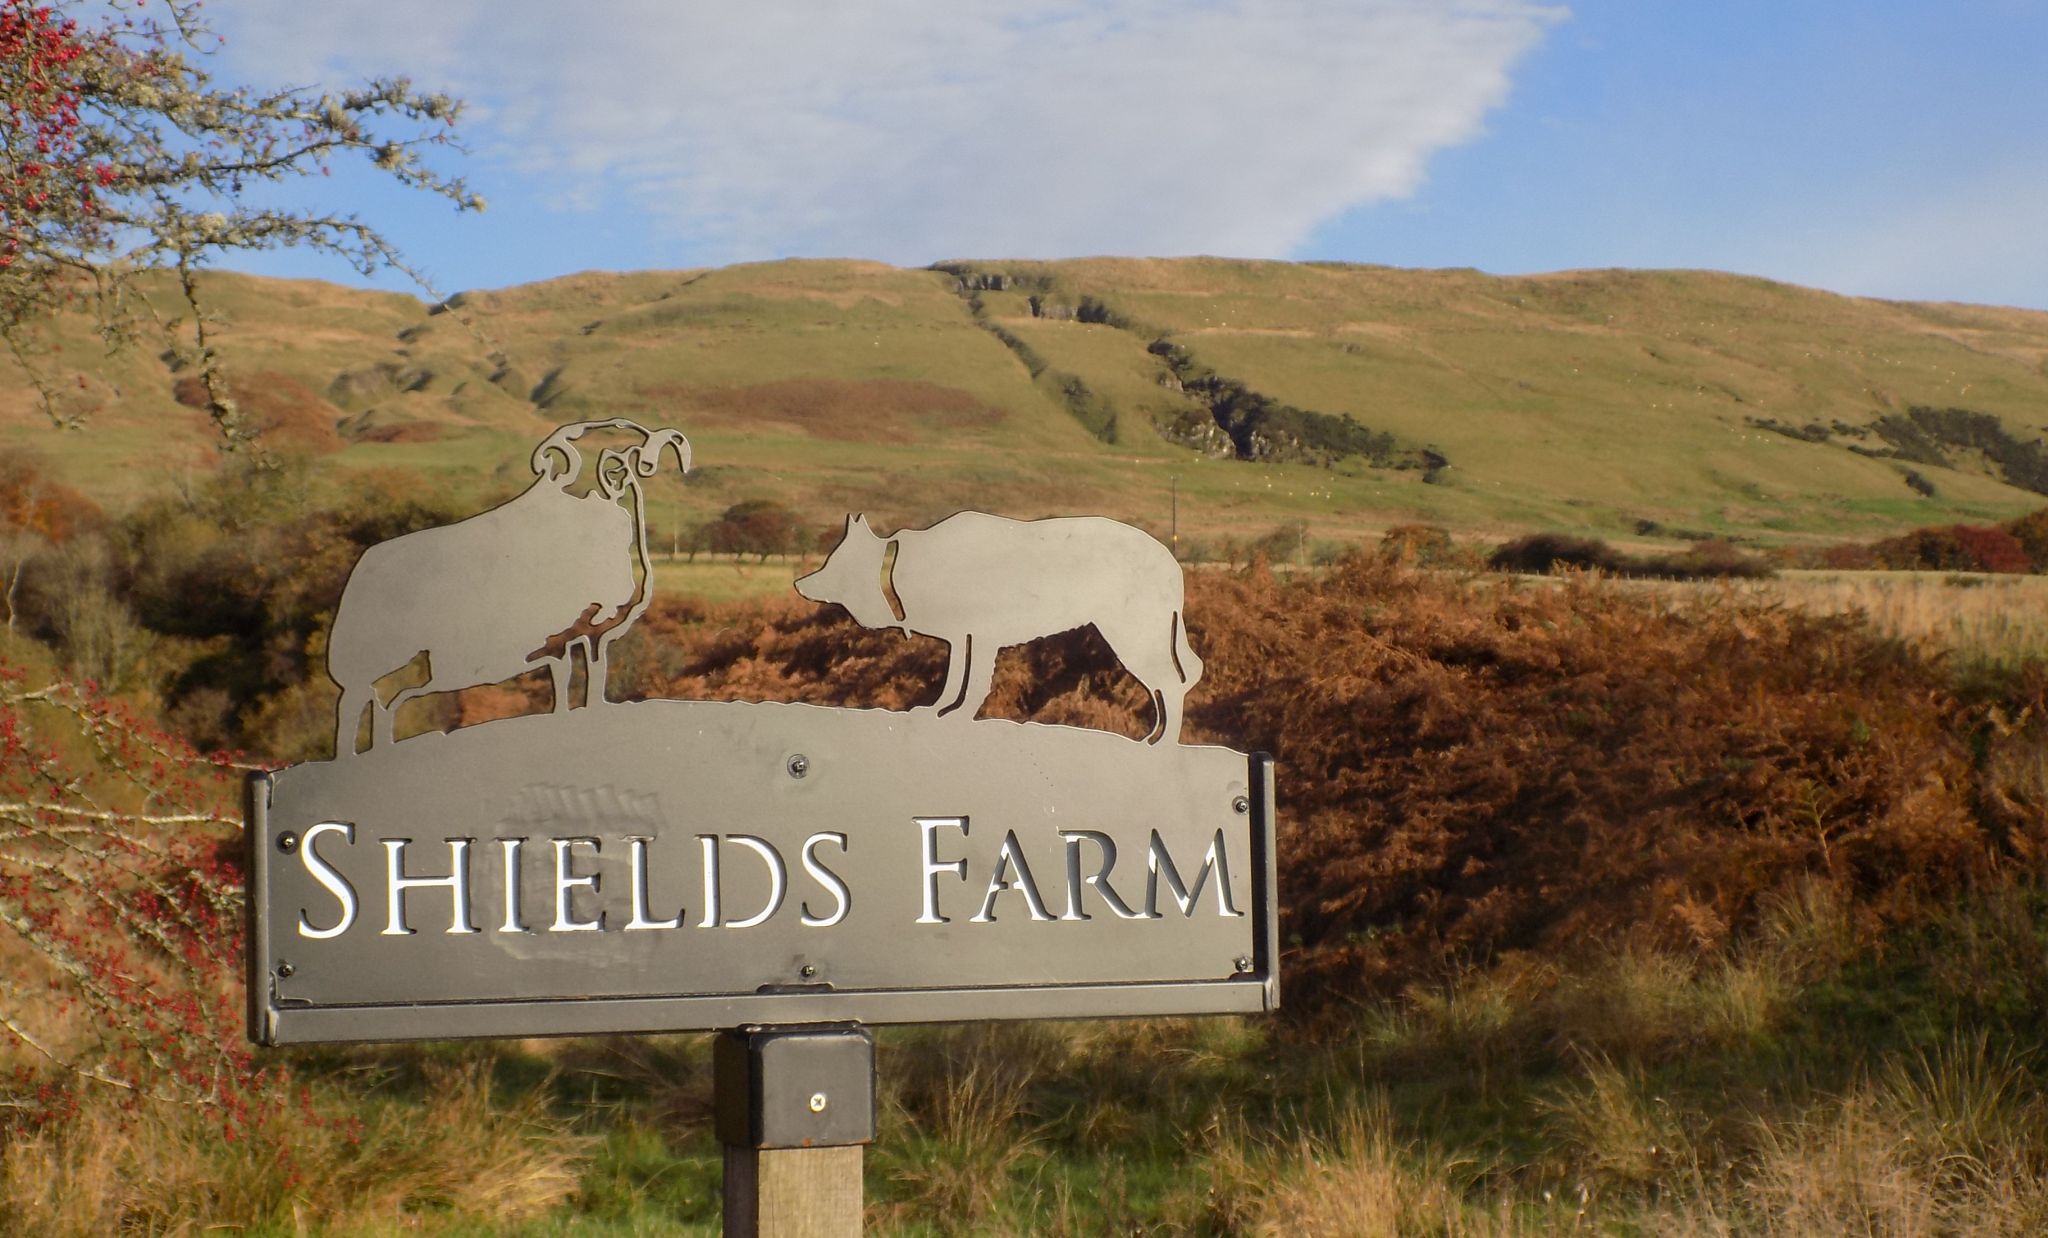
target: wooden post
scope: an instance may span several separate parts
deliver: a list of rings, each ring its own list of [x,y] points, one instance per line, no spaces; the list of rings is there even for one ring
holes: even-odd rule
[[[756,1149],[728,1146],[724,1148],[723,1233],[728,1238],[854,1238],[861,1233],[864,1198],[862,1176],[864,1149],[859,1145],[802,1149]]]
[[[720,1034],[714,1045],[715,1126],[724,1149],[723,1234],[728,1238],[852,1238],[861,1232],[863,1201],[863,1146],[874,1136],[874,1065],[872,1036],[856,1025],[734,1029]]]

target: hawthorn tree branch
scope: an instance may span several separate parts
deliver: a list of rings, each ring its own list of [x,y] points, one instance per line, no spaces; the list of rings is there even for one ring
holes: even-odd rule
[[[199,63],[218,44],[202,20],[199,0],[136,0],[120,21],[92,0],[0,0],[0,340],[35,385],[52,424],[74,427],[85,414],[64,408],[56,385],[33,361],[42,324],[63,308],[86,308],[111,348],[133,341],[139,325],[131,294],[140,275],[171,271],[190,311],[189,336],[176,350],[194,361],[223,449],[236,450],[256,437],[231,394],[197,274],[222,253],[294,247],[330,253],[364,274],[392,268],[426,285],[378,229],[344,213],[257,207],[241,197],[250,182],[278,183],[328,172],[335,158],[356,156],[410,188],[443,198],[459,210],[482,210],[484,203],[460,178],[441,172],[425,156],[433,150],[462,152],[454,131],[463,106],[447,95],[418,91],[404,78],[381,78],[339,93],[300,88],[263,92],[217,84]]]

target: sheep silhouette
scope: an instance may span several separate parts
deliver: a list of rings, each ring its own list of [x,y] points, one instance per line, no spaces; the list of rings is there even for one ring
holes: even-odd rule
[[[1128,671],[1145,687],[1154,705],[1155,721],[1147,743],[1178,743],[1185,695],[1201,674],[1202,664],[1187,641],[1183,617],[1184,583],[1180,565],[1167,548],[1141,529],[1096,516],[1019,521],[977,512],[961,512],[921,530],[901,530],[887,539],[873,532],[862,515],[849,515],[842,539],[817,571],[795,581],[796,591],[813,602],[841,604],[858,624],[937,637],[949,645],[947,678],[934,707],[940,715],[973,719],[988,695],[999,649],[1092,624]]]
[[[468,519],[407,534],[366,548],[343,587],[328,641],[327,672],[341,689],[334,749],[337,759],[352,756],[364,709],[370,709],[372,748],[392,743],[394,712],[418,695],[499,682],[543,665],[551,672],[555,712],[568,710],[575,650],[583,649],[585,706],[605,699],[608,648],[646,610],[652,594],[642,479],[653,476],[665,451],[673,450],[684,473],[691,467],[689,443],[677,429],[649,429],[621,418],[561,426],[536,447],[530,463],[537,480],[512,500]],[[574,442],[588,432],[605,429],[636,432],[642,441],[623,448],[603,448],[588,492],[574,492],[585,462]],[[377,683],[425,655],[427,679],[380,702]]]

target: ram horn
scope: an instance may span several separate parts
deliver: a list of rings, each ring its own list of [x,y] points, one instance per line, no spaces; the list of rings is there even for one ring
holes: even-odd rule
[[[637,423],[622,417],[602,420],[572,423],[558,428],[536,447],[531,459],[531,469],[537,477],[566,484],[573,483],[581,472],[581,456],[570,446],[574,441],[593,429],[614,428],[636,431],[644,437],[650,433]],[[551,458],[559,458],[562,462],[562,471],[558,473]]]
[[[635,468],[641,477],[652,476],[658,469],[663,450],[674,449],[682,474],[688,474],[692,464],[691,450],[688,441],[680,431],[669,427],[646,433],[646,442],[637,449],[634,456]]]

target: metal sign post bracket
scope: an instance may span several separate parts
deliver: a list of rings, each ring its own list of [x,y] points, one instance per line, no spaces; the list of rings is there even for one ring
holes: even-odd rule
[[[748,1027],[721,1032],[714,1043],[715,1130],[724,1148],[723,1233],[729,1238],[847,1238],[861,1233],[863,1148],[875,1135],[875,1077],[873,1036],[859,1025]]]

